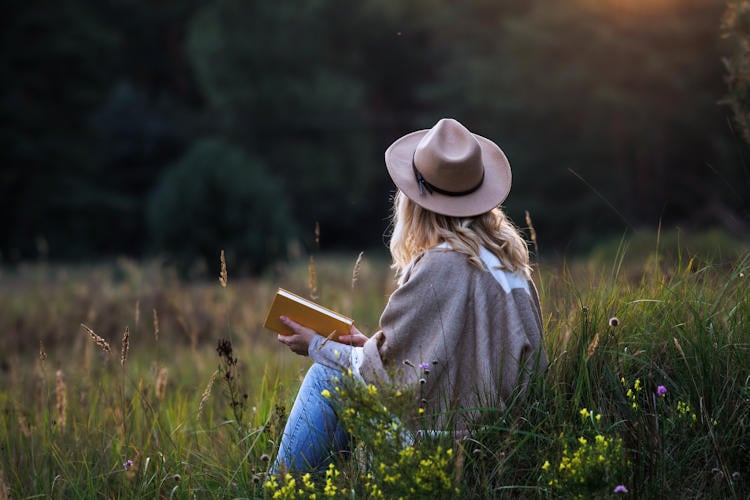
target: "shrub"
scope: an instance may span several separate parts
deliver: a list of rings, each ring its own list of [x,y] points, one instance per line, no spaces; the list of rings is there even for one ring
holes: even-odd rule
[[[263,164],[247,155],[244,151],[221,140],[205,139],[196,143],[177,163],[170,167],[150,197],[148,207],[148,220],[153,242],[159,250],[174,258],[182,269],[201,259],[206,263],[217,261],[220,249],[225,249],[229,260],[235,261],[234,269],[258,272],[274,260],[285,255],[288,241],[294,232],[287,201],[280,183],[268,173]]]

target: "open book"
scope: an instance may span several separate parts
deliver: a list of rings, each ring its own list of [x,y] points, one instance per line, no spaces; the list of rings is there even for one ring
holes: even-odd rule
[[[302,325],[312,329],[322,335],[336,340],[339,335],[348,335],[353,324],[353,320],[349,318],[292,293],[279,287],[268,313],[264,325],[267,328],[283,335],[289,335],[293,333],[291,329],[282,323],[279,318],[283,315]]]

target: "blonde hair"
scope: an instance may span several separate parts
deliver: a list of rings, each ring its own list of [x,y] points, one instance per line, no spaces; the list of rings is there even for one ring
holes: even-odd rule
[[[396,270],[398,283],[402,284],[404,278],[412,264],[428,249],[446,241],[456,251],[467,255],[469,262],[479,268],[484,269],[480,256],[480,250],[482,245],[499,259],[502,269],[520,273],[529,280],[531,274],[528,247],[516,228],[499,207],[478,216],[461,218],[441,215],[422,208],[398,190],[394,198],[392,217],[392,233],[390,241],[390,250],[393,260],[392,267]]]

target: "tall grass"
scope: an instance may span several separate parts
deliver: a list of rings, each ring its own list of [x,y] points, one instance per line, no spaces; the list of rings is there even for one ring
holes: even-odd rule
[[[342,383],[343,415],[359,440],[355,460],[341,458],[322,476],[266,478],[287,413],[307,361],[277,346],[273,335],[259,327],[276,284],[301,291],[309,285],[308,262],[280,270],[271,279],[256,281],[229,279],[222,267],[220,284],[184,284],[144,267],[118,264],[116,271],[103,267],[57,280],[55,268],[20,272],[3,283],[0,298],[5,350],[0,362],[0,497],[145,497],[302,497],[331,495],[344,497],[429,497],[608,496],[625,489],[637,497],[748,497],[750,486],[750,254],[714,262],[686,253],[630,257],[621,247],[604,264],[587,261],[541,267],[539,276],[550,368],[502,411],[483,407],[483,424],[464,439],[406,438],[401,425],[414,417],[415,401],[400,403],[407,395]],[[356,278],[350,271],[355,259],[315,257],[318,300],[352,315],[371,331],[393,285],[385,261],[356,258]],[[159,333],[139,312],[157,310]]]

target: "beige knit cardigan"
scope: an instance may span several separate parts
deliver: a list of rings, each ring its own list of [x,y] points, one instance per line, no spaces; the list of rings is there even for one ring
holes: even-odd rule
[[[403,284],[393,292],[380,319],[380,328],[354,356],[354,367],[364,381],[376,385],[387,384],[414,390],[428,416],[434,416],[433,426],[462,428],[477,415],[476,408],[490,407],[503,409],[516,390],[525,386],[532,371],[542,370],[548,362],[544,348],[539,300],[534,284],[519,275],[498,269],[480,269],[469,262],[467,256],[447,248],[436,247],[425,252],[411,268]],[[318,337],[308,349],[313,360],[343,370],[351,367],[349,346],[322,342]]]

